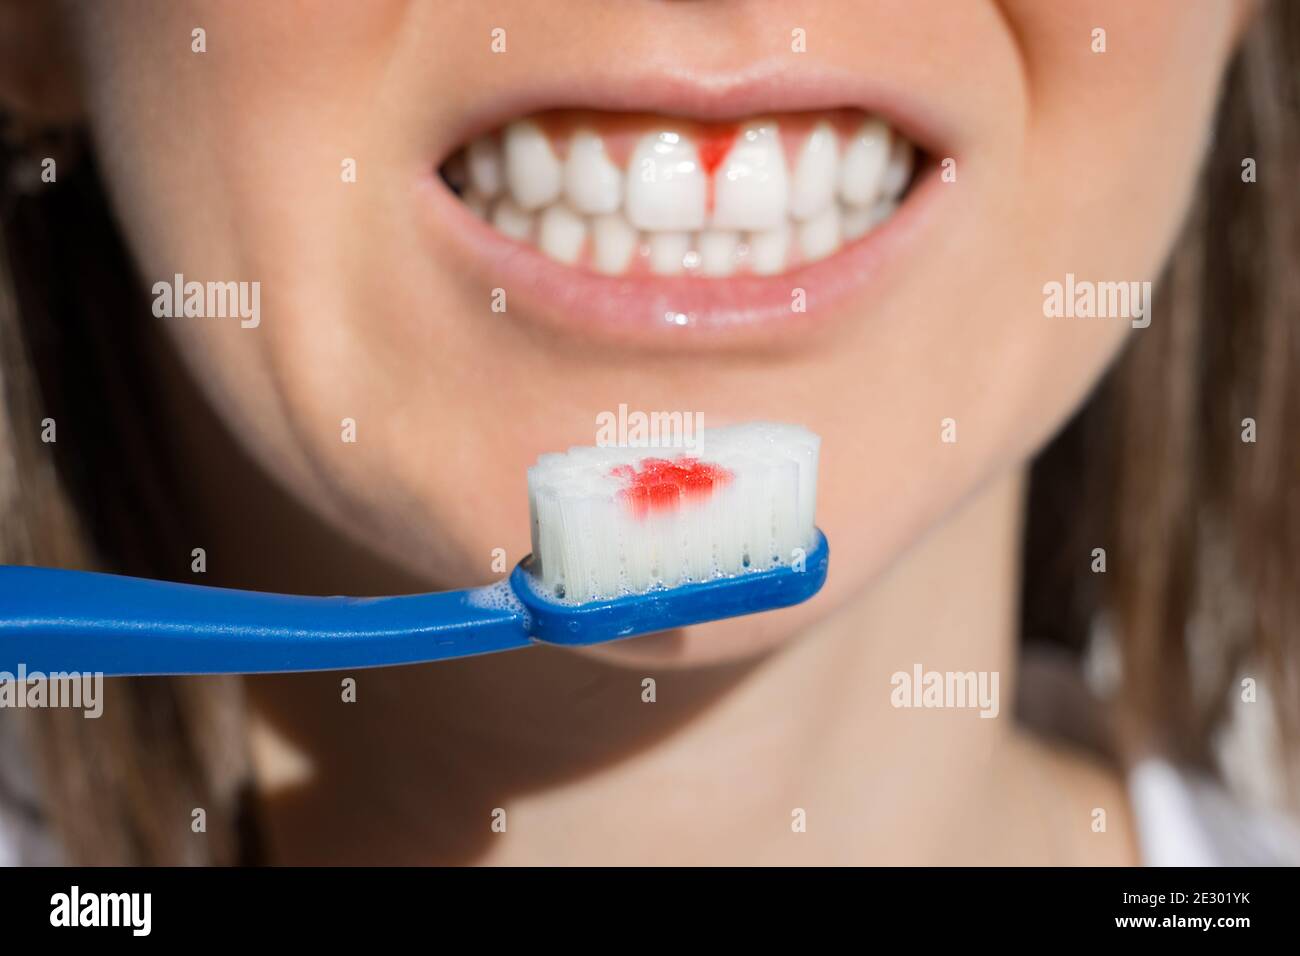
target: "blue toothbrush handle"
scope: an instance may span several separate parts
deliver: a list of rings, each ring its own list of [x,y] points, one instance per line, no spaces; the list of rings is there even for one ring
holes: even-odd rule
[[[461,591],[377,598],[296,596],[226,589],[86,572],[19,566],[0,566],[0,672],[17,673],[20,663],[29,672],[98,672],[110,675],[245,673],[318,670],[434,661],[530,646],[530,617],[515,601],[493,600],[507,585]]]

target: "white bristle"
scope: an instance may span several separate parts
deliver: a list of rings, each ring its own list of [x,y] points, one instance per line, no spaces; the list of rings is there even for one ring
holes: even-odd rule
[[[819,437],[801,426],[756,422],[701,431],[697,445],[687,449],[576,447],[567,452],[542,455],[528,473],[534,568],[546,593],[569,603],[581,603],[767,569],[791,562],[793,555],[813,545]],[[685,495],[672,506],[639,510],[629,496],[633,473],[645,474],[646,459],[663,459],[689,467],[692,461],[720,469],[722,477],[707,494]],[[659,493],[676,494],[669,483]]]

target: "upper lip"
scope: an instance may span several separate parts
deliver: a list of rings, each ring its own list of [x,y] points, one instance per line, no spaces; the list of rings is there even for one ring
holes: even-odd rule
[[[920,98],[903,78],[882,76],[868,77],[813,65],[792,71],[786,61],[767,60],[738,71],[713,73],[635,66],[629,69],[585,68],[536,78],[523,86],[492,95],[446,130],[435,165],[470,140],[526,115],[559,108],[658,114],[708,122],[739,120],[758,115],[855,107],[881,117],[928,155],[954,155],[961,136],[961,118],[953,107]]]
[[[919,96],[905,77],[861,75],[810,63],[792,71],[787,61],[765,60],[736,71],[704,73],[665,66],[623,65],[613,68],[564,62],[546,76],[484,95],[483,101],[440,132],[435,157],[421,183],[434,193],[432,229],[442,254],[459,261],[472,281],[508,290],[511,316],[521,315],[561,334],[578,335],[586,343],[677,348],[683,347],[788,344],[794,339],[807,339],[834,303],[887,270],[901,248],[916,242],[940,193],[932,167],[919,169],[917,181],[898,211],[882,227],[832,257],[781,275],[699,281],[680,277],[607,277],[555,263],[535,250],[507,238],[473,216],[439,180],[436,167],[465,143],[523,116],[558,108],[659,114],[715,123],[777,113],[855,108],[881,117],[929,157],[958,156],[971,120],[953,104]],[[690,325],[683,329],[663,320],[666,311],[690,314]],[[791,309],[792,288],[802,287],[808,311]]]

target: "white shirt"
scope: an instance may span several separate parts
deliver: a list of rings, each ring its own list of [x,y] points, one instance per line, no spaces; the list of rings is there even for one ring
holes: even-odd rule
[[[1147,759],[1134,766],[1129,774],[1128,787],[1142,859],[1147,866],[1245,866],[1300,865],[1300,828],[1291,820],[1269,810],[1249,808],[1232,799],[1225,789],[1209,778],[1182,771],[1161,759]]]

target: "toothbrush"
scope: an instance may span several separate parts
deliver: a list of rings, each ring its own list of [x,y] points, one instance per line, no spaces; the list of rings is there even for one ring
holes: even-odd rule
[[[489,586],[451,592],[385,597],[312,597],[234,590],[96,573],[21,566],[0,566],[0,671],[121,675],[256,673],[341,669],[437,661],[543,644],[587,645],[797,604],[818,593],[826,577],[829,551],[825,536],[813,525],[820,438],[801,426],[749,423],[700,431],[698,447],[685,451],[584,447],[542,456],[528,474],[533,550],[507,578]]]

